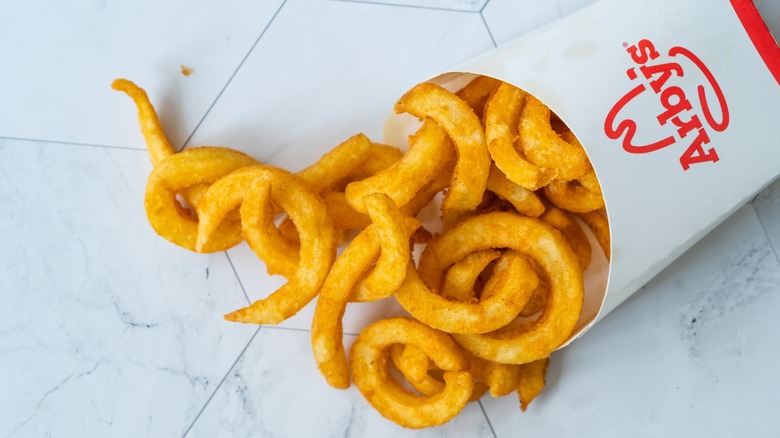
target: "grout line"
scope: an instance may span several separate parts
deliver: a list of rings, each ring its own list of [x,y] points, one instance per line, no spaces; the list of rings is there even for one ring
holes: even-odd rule
[[[220,98],[250,55],[266,32],[277,17],[288,0],[284,0],[269,21],[265,26],[257,38],[231,75],[214,100],[208,108],[191,133],[183,144],[181,149],[185,149],[203,122]]]
[[[375,5],[393,7],[408,8],[425,10],[446,11],[450,12],[473,13],[480,13],[481,11],[465,9],[450,8],[442,7],[424,6],[412,4],[404,4],[388,3],[377,0],[378,1],[366,0],[328,0],[330,1],[334,1],[346,3],[354,3]]]
[[[303,328],[289,327],[274,325],[263,325],[267,329],[276,330],[289,331],[304,332],[308,333],[312,332],[310,328]],[[342,335],[349,336],[353,336],[357,337],[360,333],[344,332],[343,331]]]
[[[229,255],[228,251],[224,251],[224,253],[232,269],[241,289],[247,301],[247,303],[251,305],[252,301],[249,298],[244,286],[236,269]]]
[[[478,400],[478,403],[487,422],[492,434],[494,438],[497,438],[497,435],[489,418],[481,400]]]
[[[768,232],[762,219],[762,215],[758,211],[752,201],[750,204],[757,218],[767,240],[774,254],[777,261],[780,262],[780,258],[778,255],[778,253],[773,241]]]
[[[490,0],[486,0],[482,7],[480,8],[479,13],[482,14],[484,10],[490,2]]]
[[[182,435],[182,438],[186,437],[192,428],[218,391],[244,354],[262,328],[262,326],[257,328],[257,329],[239,354],[236,359],[230,367],[198,413]]]
[[[114,166],[118,175],[120,176],[128,192],[138,206],[141,211],[145,211],[144,203],[144,199],[139,199],[135,197],[133,185],[129,182],[124,173],[121,167],[117,162],[112,155],[107,149],[103,148],[104,153],[108,159]]]
[[[494,37],[483,14],[480,12],[479,14],[486,29],[494,46],[494,48],[498,47],[498,46]]]
[[[311,332],[311,330],[310,329],[306,329],[293,327],[288,327],[272,325],[265,325],[264,327],[268,329],[275,330],[287,331],[306,332]]]
[[[183,144],[182,149],[188,145],[192,138],[238,72],[277,17],[288,0],[284,0],[266,25],[227,81],[188,137]],[[182,435],[185,438],[210,403],[214,396],[221,387],[238,362],[243,356],[250,345],[263,326],[259,326],[214,390],[198,413]],[[252,304],[246,292],[245,288],[227,251],[223,252],[227,258],[247,302]]]
[[[0,140],[6,140],[26,142],[33,142],[49,144],[60,144],[70,146],[87,147],[109,149],[129,150],[131,151],[146,152],[146,148],[137,148],[122,146],[117,146],[97,144],[75,142],[51,140],[30,138],[0,136]]]

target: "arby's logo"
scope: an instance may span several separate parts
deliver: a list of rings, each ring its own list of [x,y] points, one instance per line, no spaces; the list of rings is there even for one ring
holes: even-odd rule
[[[678,46],[672,47],[663,56],[650,40],[644,39],[633,45],[623,44],[634,65],[625,72],[635,86],[617,101],[605,117],[604,130],[608,138],[622,141],[623,150],[635,154],[650,153],[667,147],[680,148],[679,162],[683,170],[687,170],[694,164],[717,162],[719,158],[712,141],[716,133],[726,130],[729,124],[729,112],[725,97],[716,79],[703,61],[688,49]],[[635,120],[627,109],[631,103],[641,100],[645,103],[647,98],[657,102],[658,114],[653,118]]]

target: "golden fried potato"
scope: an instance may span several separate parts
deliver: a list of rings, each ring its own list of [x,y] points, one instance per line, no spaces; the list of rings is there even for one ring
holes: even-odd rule
[[[355,384],[366,399],[383,416],[402,426],[415,429],[434,426],[446,423],[458,414],[469,400],[474,386],[473,378],[468,369],[470,365],[455,342],[445,333],[431,328],[417,321],[405,318],[392,318],[374,322],[362,331],[350,350],[350,364]],[[420,396],[408,391],[390,376],[388,371],[390,348],[395,344],[413,345],[423,351],[443,372],[444,388],[439,392],[430,396]]]

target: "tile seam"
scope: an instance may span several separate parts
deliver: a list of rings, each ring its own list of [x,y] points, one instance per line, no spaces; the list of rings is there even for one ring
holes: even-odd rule
[[[403,8],[426,10],[467,13],[478,14],[484,6],[478,10],[462,9],[441,7],[425,6],[410,4],[404,4],[388,3],[380,1],[364,0],[328,0],[333,2],[350,3],[365,4],[381,6]]]
[[[487,32],[494,47],[495,48],[499,47],[488,24],[486,18],[485,20],[484,14],[480,11],[479,15]]]
[[[228,79],[215,98],[205,112],[183,144],[180,149],[181,150],[187,147],[195,134],[230,84],[262,38],[281,12],[288,0],[283,0],[282,2],[261,32]]]
[[[494,438],[497,438],[497,435],[489,418],[483,404],[481,400],[478,400],[478,403],[492,434]]]
[[[244,296],[248,304],[251,305],[252,302],[248,296],[248,295],[242,281],[228,252],[229,251],[223,251],[233,272],[238,282]]]
[[[238,65],[197,124],[182,146],[182,149],[187,146],[201,125],[253,51],[277,17],[287,2],[287,0],[284,0],[277,9],[274,14],[268,22]],[[259,326],[224,375],[220,381],[189,425],[182,434],[182,437],[186,437],[200,418],[203,413],[237,364],[262,328],[262,326]],[[226,250],[225,254],[247,302],[250,303],[248,296],[234,265]]]
[[[762,218],[762,216],[756,208],[752,201],[751,203],[751,207],[762,229],[762,231],[777,261],[780,262],[780,255],[779,257],[775,246],[773,240],[769,234]]]
[[[49,144],[57,144],[65,146],[86,147],[108,149],[128,150],[129,151],[146,152],[146,148],[138,148],[125,146],[121,146],[102,144],[98,144],[78,142],[31,138],[4,136],[0,136],[0,140],[6,140],[22,142],[27,142]]]
[[[262,326],[259,326],[254,333],[220,381],[219,383],[198,412],[195,417],[186,429],[182,435],[182,438],[186,437],[194,426],[210,403],[213,398],[219,390],[245,353],[248,348],[262,328]]]

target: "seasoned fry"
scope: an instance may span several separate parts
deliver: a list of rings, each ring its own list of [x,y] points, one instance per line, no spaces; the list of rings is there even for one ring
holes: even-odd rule
[[[357,134],[334,148],[310,166],[296,173],[300,179],[307,183],[318,192],[322,192],[336,189],[339,182],[345,179],[370,157],[372,146],[371,141],[364,134]]]
[[[545,358],[521,365],[520,380],[517,389],[518,396],[520,401],[521,410],[525,411],[534,398],[542,391],[546,383],[546,372],[550,359]]]
[[[495,164],[508,179],[516,184],[529,190],[534,191],[546,185],[556,177],[558,172],[553,168],[546,168],[540,167],[526,160],[521,152],[516,149],[515,145],[519,137],[518,127],[520,122],[525,93],[518,88],[503,82],[487,103],[485,111],[485,127],[486,139],[491,157]]]
[[[554,227],[560,231],[577,257],[580,268],[584,271],[590,263],[592,250],[586,235],[575,219],[560,209],[554,208],[550,208],[539,218],[543,221]]]
[[[586,213],[580,214],[578,216],[591,230],[595,234],[596,239],[605,255],[608,261],[610,258],[611,249],[609,225],[605,208]]]
[[[473,79],[464,87],[456,92],[456,95],[468,104],[472,109],[478,118],[482,119],[486,103],[492,94],[498,89],[502,82],[496,79],[486,76],[478,76]]]
[[[501,252],[494,250],[484,250],[469,254],[462,260],[456,263],[447,270],[442,287],[441,295],[445,298],[461,302],[470,302],[476,299],[477,294],[475,288],[478,279],[483,270],[492,262],[501,256]]]
[[[534,324],[522,330],[515,331],[508,337],[505,333],[465,334],[454,334],[455,339],[466,349],[477,356],[497,362],[518,364],[525,363],[547,356],[569,337],[580,314],[584,294],[582,273],[575,255],[558,231],[538,220],[508,213],[494,212],[465,219],[452,229],[431,242],[421,256],[420,272],[441,272],[471,252],[492,248],[511,248],[534,259],[546,273],[550,283],[550,292],[544,311]],[[441,281],[430,275],[430,284],[437,284]],[[414,277],[408,273],[407,281]],[[414,315],[408,306],[403,306]]]
[[[507,324],[518,315],[536,288],[538,279],[525,258],[519,255],[510,253],[500,258],[493,275],[485,286],[486,291],[495,290],[487,293],[489,297],[475,302],[460,302],[450,301],[429,288],[421,281],[414,267],[409,266],[404,284],[394,295],[403,308],[418,320],[432,327],[451,333],[486,333],[497,329]],[[428,245],[436,245],[436,238]]]
[[[468,371],[469,363],[451,337],[443,332],[435,330],[419,322],[404,318],[392,318],[375,322],[362,331],[350,350],[350,366],[356,386],[367,400],[380,414],[402,426],[415,429],[444,424],[458,414],[469,400],[474,386],[472,375]],[[393,344],[413,345],[421,350],[434,362],[435,366],[443,370],[444,389],[432,396],[420,396],[408,391],[392,379],[388,373],[389,351]]]
[[[442,205],[443,211],[457,214],[468,211],[480,204],[486,185],[490,164],[490,158],[485,141],[484,134],[480,121],[468,104],[446,89],[431,83],[422,83],[409,90],[395,105],[395,112],[400,113],[407,112],[420,118],[432,118],[448,133],[456,148],[457,159],[451,184]]]
[[[175,151],[164,132],[158,118],[157,114],[148,97],[145,91],[132,82],[125,79],[115,79],[112,84],[113,90],[122,91],[132,98],[137,107],[139,121],[144,138],[147,144],[147,150],[152,163],[155,166],[165,159],[174,154]]]
[[[239,168],[257,164],[256,160],[240,152],[224,148],[210,147],[203,147],[190,149],[170,156],[161,161],[151,172],[147,182],[144,204],[149,222],[158,234],[175,244],[195,252],[199,221],[198,217],[182,207],[176,199],[176,195],[187,188],[211,183]],[[236,221],[225,221],[214,231],[214,235],[208,244],[202,246],[200,251],[205,253],[225,250],[239,243],[242,239],[240,223]]]
[[[586,154],[581,145],[568,142],[557,134],[550,123],[550,110],[535,97],[526,94],[526,102],[523,108],[519,127],[520,143],[527,159],[531,162],[545,168],[554,169],[557,173],[555,179],[561,181],[569,181],[581,177],[591,169],[590,164]]]
[[[348,301],[370,301],[384,298],[393,293],[404,279],[405,271],[397,269],[409,263],[410,255],[408,248],[410,236],[420,224],[417,220],[403,216],[390,198],[382,194],[371,194],[364,201],[374,223],[365,228],[345,249],[335,262],[320,291],[312,323],[312,346],[315,359],[321,372],[331,386],[345,389],[349,384],[348,374],[342,340],[342,328],[341,321]]]
[[[331,267],[336,254],[335,233],[331,219],[327,214],[313,214],[326,211],[323,201],[311,188],[288,172],[265,165],[258,165],[239,169],[212,185],[203,197],[210,201],[202,203],[202,214],[203,220],[199,235],[199,242],[209,242],[210,232],[225,214],[240,203],[242,230],[250,246],[258,257],[265,262],[270,272],[284,274],[290,280],[284,286],[264,299],[259,300],[246,307],[224,316],[231,321],[260,324],[278,324],[296,313],[315,297]],[[297,248],[289,244],[276,227],[273,220],[273,205],[281,207],[290,217],[298,230],[300,243]]]
[[[601,189],[596,178],[595,173],[591,170],[580,178],[570,181],[553,181],[542,189],[545,196],[551,203],[562,209],[575,213],[585,213],[604,208],[604,201],[602,196]]]
[[[383,193],[387,195],[399,206],[403,206],[410,202],[426,185],[430,184],[445,167],[453,157],[454,151],[446,132],[433,120],[427,119],[416,134],[410,138],[410,150],[390,167],[362,180],[350,183],[346,188],[345,193],[347,201],[356,211],[365,213],[365,208],[362,202],[364,196],[371,193]]]
[[[511,204],[518,212],[530,217],[539,217],[545,210],[544,204],[534,192],[523,187],[509,180],[496,165],[492,165],[490,171],[487,184],[487,190],[494,193]]]

